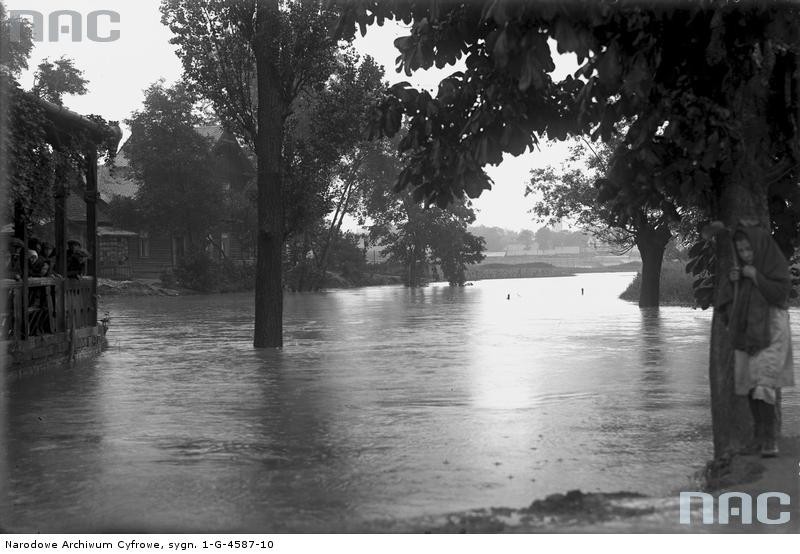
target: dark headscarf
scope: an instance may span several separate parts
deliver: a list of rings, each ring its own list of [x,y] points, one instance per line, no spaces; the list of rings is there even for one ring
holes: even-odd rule
[[[769,318],[769,309],[771,305],[786,309],[791,289],[791,279],[788,262],[777,244],[768,232],[760,227],[738,225],[735,231],[744,233],[748,238],[753,250],[753,265],[757,271],[757,287],[750,278],[740,277],[737,296],[734,303],[734,284],[729,280],[727,275],[723,276],[715,307],[726,315],[729,322],[729,329],[732,334],[734,348],[753,354],[770,345]],[[735,253],[735,242],[733,248]]]

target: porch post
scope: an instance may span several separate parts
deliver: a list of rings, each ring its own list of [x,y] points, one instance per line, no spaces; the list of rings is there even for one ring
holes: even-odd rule
[[[97,154],[95,148],[89,148],[86,153],[86,189],[85,193],[87,228],[87,249],[89,253],[87,272],[92,279],[91,288],[91,304],[89,310],[89,326],[97,326],[97,231],[96,208],[98,195],[97,182]]]
[[[21,295],[22,317],[22,339],[27,340],[30,336],[29,301],[29,284],[30,270],[28,258],[28,245],[29,237],[27,225],[27,220],[23,220],[21,226],[21,239],[24,244],[22,251],[21,264],[21,276],[22,282]]]
[[[66,289],[65,285],[67,272],[66,247],[66,201],[68,193],[64,178],[57,179],[54,197],[54,230],[56,261],[54,272],[62,278],[56,289],[57,301],[56,318],[56,331],[61,332],[67,330],[66,311]]]

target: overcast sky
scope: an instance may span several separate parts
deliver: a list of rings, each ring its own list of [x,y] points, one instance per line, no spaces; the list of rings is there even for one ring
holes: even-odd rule
[[[55,42],[49,42],[45,31],[45,41],[36,44],[30,58],[32,69],[44,58],[54,59],[64,56],[74,59],[77,67],[83,70],[89,82],[89,92],[86,96],[65,98],[65,105],[76,112],[98,114],[109,120],[123,120],[141,106],[144,89],[162,77],[171,83],[180,77],[181,66],[169,41],[172,33],[160,23],[159,0],[73,0],[54,2],[50,0],[5,0],[8,10],[35,10],[47,15],[56,9],[72,9],[85,15],[94,10],[113,10],[120,14],[120,23],[98,28],[98,36],[105,36],[110,29],[120,30],[120,40],[104,43],[88,41],[73,42],[66,36]],[[566,144],[543,146],[540,151],[516,157],[506,157],[500,166],[486,168],[495,183],[493,190],[484,193],[475,203],[478,213],[477,224],[515,229],[540,227],[527,212],[532,200],[524,198],[524,191],[530,169],[550,164],[557,165],[566,153]],[[387,79],[391,82],[406,80],[417,86],[435,90],[440,79],[456,69],[450,68],[415,73],[411,78],[395,72],[394,63],[397,54],[392,41],[404,31],[401,25],[392,24],[381,27],[371,27],[365,37],[357,39],[355,46],[359,51],[371,55],[386,68]],[[557,73],[561,76],[576,69],[574,58],[563,57],[556,60]],[[22,75],[21,84],[27,88],[32,84],[32,71]]]

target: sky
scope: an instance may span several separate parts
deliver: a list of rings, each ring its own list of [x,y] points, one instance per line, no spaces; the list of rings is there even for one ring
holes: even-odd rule
[[[74,43],[66,33],[50,43],[46,27],[44,41],[36,43],[29,59],[31,69],[22,75],[21,84],[26,88],[31,86],[35,67],[45,57],[52,60],[64,56],[75,59],[75,66],[84,71],[84,77],[89,80],[88,95],[66,97],[64,103],[70,109],[83,114],[98,114],[109,120],[123,120],[141,106],[144,89],[163,77],[169,84],[180,78],[181,66],[173,45],[168,44],[172,34],[160,21],[159,0],[69,0],[56,3],[51,0],[4,0],[8,10],[35,10],[47,16],[55,10],[74,10],[82,14],[86,26],[86,15],[95,10],[112,10],[120,14],[119,24],[101,19],[97,34],[104,37],[111,30],[119,30],[119,39],[112,42],[93,42],[85,38]],[[538,150],[517,157],[507,156],[498,167],[487,166],[487,172],[496,184],[491,191],[486,191],[473,203],[478,213],[476,224],[518,230],[525,228],[535,229],[543,225],[534,221],[528,212],[534,200],[523,196],[530,169],[559,164],[567,155],[567,144],[542,144]],[[455,67],[416,72],[410,77],[395,71],[396,50],[392,44],[395,38],[404,34],[404,26],[392,23],[384,26],[370,28],[365,36],[356,38],[355,49],[371,56],[386,68],[386,77],[389,82],[409,81],[413,85],[435,91],[440,79],[459,69]],[[556,58],[556,79],[576,70],[577,65],[573,57],[560,56]]]

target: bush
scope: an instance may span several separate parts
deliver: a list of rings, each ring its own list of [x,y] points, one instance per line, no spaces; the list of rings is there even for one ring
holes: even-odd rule
[[[175,278],[182,287],[203,292],[233,292],[253,289],[255,280],[255,265],[242,262],[235,262],[226,259],[221,261],[213,259],[206,252],[197,252],[186,255],[180,262],[175,272]]]
[[[160,274],[159,278],[162,286],[166,288],[174,288],[178,285],[175,275],[171,270],[165,270]]]
[[[660,280],[660,290],[659,301],[661,305],[671,305],[695,307],[695,302],[692,285],[693,277],[685,273],[685,264],[681,262],[665,262],[663,262]],[[634,302],[639,302],[641,283],[641,273],[639,272],[624,292],[620,295],[621,299]]]
[[[665,262],[662,268],[660,283],[660,305],[666,305],[696,307],[692,284],[694,277],[685,273],[685,264],[681,262]],[[625,291],[619,297],[627,301],[638,302],[641,284],[641,274],[637,273],[634,279]],[[800,296],[794,296],[789,298],[789,305],[795,307],[800,306]],[[793,285],[793,290],[796,290],[796,285]]]

